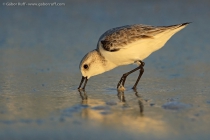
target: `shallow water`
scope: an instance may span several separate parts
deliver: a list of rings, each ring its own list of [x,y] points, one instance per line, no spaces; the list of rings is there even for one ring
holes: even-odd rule
[[[0,6],[1,27],[0,38],[0,139],[99,139],[149,139],[209,139],[210,119],[210,67],[209,63],[210,57],[209,35],[210,29],[208,24],[210,11],[210,1],[178,1],[174,2],[164,1],[136,1],[128,2],[124,1],[106,2],[93,0],[76,2],[70,1],[65,1],[66,6],[58,7],[22,7],[18,6],[14,7]],[[81,77],[78,67],[81,58],[89,51],[95,48],[99,36],[108,29],[123,25],[141,23],[155,25],[170,25],[189,21],[194,22],[170,39],[164,48],[154,53],[145,60],[145,72],[136,91],[131,90],[138,72],[129,76],[126,82],[124,92],[117,92],[116,86],[122,74],[136,67],[135,65],[120,67],[90,79],[85,92],[77,90]]]

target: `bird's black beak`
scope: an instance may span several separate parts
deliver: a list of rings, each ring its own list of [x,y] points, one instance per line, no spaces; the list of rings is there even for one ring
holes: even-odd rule
[[[81,87],[84,81],[85,79],[85,81],[84,85],[82,89],[85,90],[85,87],[87,83],[88,79],[87,77],[82,76],[82,78],[79,86],[78,89],[81,89]]]

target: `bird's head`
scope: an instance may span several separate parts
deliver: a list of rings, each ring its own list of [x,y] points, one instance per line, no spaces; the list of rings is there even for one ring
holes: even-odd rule
[[[91,77],[102,73],[106,71],[105,66],[106,65],[105,61],[106,61],[100,54],[97,50],[94,50],[86,54],[83,58],[80,63],[80,66],[79,67],[82,74],[82,78],[79,88],[80,88],[85,78],[85,84],[83,88],[85,88],[85,86],[87,82],[87,80]]]

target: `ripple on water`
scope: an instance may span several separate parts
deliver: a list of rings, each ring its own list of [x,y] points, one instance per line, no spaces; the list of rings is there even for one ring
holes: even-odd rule
[[[106,106],[94,106],[96,107],[92,107],[92,109],[97,110],[110,110],[110,107]]]
[[[86,105],[75,105],[75,106],[68,108],[64,109],[62,112],[62,116],[65,116],[72,117],[72,113],[78,112],[82,110],[83,108],[87,108],[90,106]]]
[[[117,103],[113,101],[109,101],[105,103],[107,104],[105,105],[113,106],[117,105]]]
[[[180,110],[185,109],[191,107],[191,105],[182,103],[181,102],[173,101],[172,102],[168,102],[162,105],[162,108],[169,110]]]

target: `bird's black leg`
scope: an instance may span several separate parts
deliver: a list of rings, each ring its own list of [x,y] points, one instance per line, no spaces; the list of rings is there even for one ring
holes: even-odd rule
[[[140,61],[139,62],[141,63],[139,67],[140,68],[140,72],[135,84],[134,85],[132,89],[136,89],[136,87],[140,79],[144,72],[144,68],[143,68],[145,64],[144,62]]]
[[[122,76],[119,82],[118,81],[117,89],[119,87],[122,82],[123,87],[125,82],[125,81],[128,75],[138,70],[139,69],[141,68],[139,67],[138,67],[134,69],[129,72],[126,73],[122,75]]]
[[[122,76],[119,82],[118,81],[117,89],[119,87],[122,82],[122,86],[124,86],[127,76],[132,73],[140,69],[140,72],[142,68],[144,72],[143,65],[144,67],[144,62],[140,61],[139,62],[141,63],[140,66],[122,75]],[[136,84],[137,86],[139,79],[140,81],[141,75],[140,77],[139,76],[134,86],[136,87]],[[143,74],[143,71],[142,73],[141,76]]]

